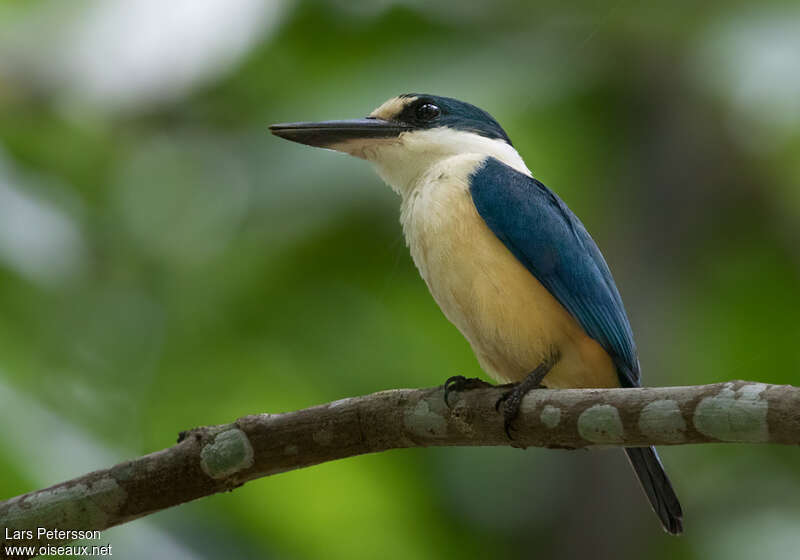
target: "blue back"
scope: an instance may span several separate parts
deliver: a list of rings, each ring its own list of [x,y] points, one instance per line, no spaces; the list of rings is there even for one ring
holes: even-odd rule
[[[607,264],[597,246],[581,222],[558,196],[537,180],[517,171],[490,156],[471,176],[471,195],[478,212],[493,232],[516,257],[574,317],[590,337],[597,341],[610,355],[617,369],[621,385],[625,387],[636,387],[641,382],[637,352],[631,328],[620,296]]]

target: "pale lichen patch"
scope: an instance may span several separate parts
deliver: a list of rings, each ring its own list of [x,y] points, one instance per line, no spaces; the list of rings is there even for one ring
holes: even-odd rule
[[[672,443],[679,443],[685,441],[686,437],[685,433],[687,426],[676,401],[667,399],[650,402],[642,410],[639,419],[639,429],[645,436]]]
[[[769,440],[769,431],[767,422],[768,402],[761,396],[767,385],[759,383],[747,384],[734,391],[734,384],[728,382],[716,396],[708,397],[701,400],[694,413],[694,423],[697,430],[705,435],[722,441],[739,442],[764,442]]]
[[[557,407],[550,405],[545,405],[540,414],[540,419],[543,424],[548,428],[552,429],[556,427],[560,423],[561,415],[561,409]]]
[[[115,480],[124,482],[128,480],[133,476],[134,472],[133,462],[127,462],[117,465],[111,469],[111,474]]]
[[[421,399],[413,408],[407,407],[404,416],[404,423],[407,429],[415,434],[423,436],[441,436],[446,434],[447,428],[447,423],[443,415],[432,409],[430,404],[427,399]]]
[[[522,400],[520,407],[520,414],[525,415],[532,414],[542,405],[545,400],[549,399],[548,391],[545,389],[536,389],[538,390],[533,390],[526,394]]]
[[[28,529],[40,527],[85,529],[95,527],[105,527],[126,501],[127,493],[109,474],[93,482],[62,485],[40,491],[33,495],[24,497],[11,505],[5,518],[8,526],[20,529]],[[48,542],[54,543],[62,541],[53,540]]]
[[[596,443],[604,444],[621,443],[624,432],[621,419],[617,408],[611,405],[603,404],[596,404],[582,412],[578,419],[578,430],[581,437],[586,440]]]
[[[252,446],[246,434],[237,427],[218,434],[211,443],[205,445],[201,451],[201,467],[206,474],[215,479],[224,478],[252,466],[254,462],[254,454]]]

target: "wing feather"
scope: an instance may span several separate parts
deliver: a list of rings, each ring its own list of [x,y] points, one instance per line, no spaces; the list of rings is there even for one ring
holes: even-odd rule
[[[493,232],[515,256],[576,319],[590,337],[597,341],[610,355],[617,369],[621,385],[627,387],[638,386],[640,382],[639,364],[633,334],[619,293],[608,266],[596,244],[580,221],[559,197],[540,182],[504,164],[495,158],[489,157],[471,175],[470,190],[477,211]]]

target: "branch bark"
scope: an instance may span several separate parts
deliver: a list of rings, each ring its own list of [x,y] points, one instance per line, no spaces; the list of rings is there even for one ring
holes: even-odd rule
[[[524,399],[511,442],[504,433],[502,416],[494,408],[503,388],[482,388],[451,394],[451,408],[445,406],[442,388],[393,390],[345,399],[294,412],[245,416],[230,424],[202,427],[181,433],[178,445],[52,486],[0,502],[0,558],[7,558],[6,545],[53,545],[69,541],[75,535],[39,535],[39,528],[66,530],[103,530],[194,499],[235,488],[251,480],[338,459],[399,448],[438,446],[532,446],[570,449],[603,446],[638,446],[722,442],[800,444],[800,388],[741,381],[698,386],[624,389],[535,390]],[[7,537],[15,531],[31,530],[34,537],[23,542]]]

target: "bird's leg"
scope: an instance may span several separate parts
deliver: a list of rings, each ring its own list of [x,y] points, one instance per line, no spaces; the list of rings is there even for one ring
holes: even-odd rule
[[[554,352],[553,354],[540,364],[524,379],[520,382],[514,385],[512,389],[506,392],[500,397],[496,403],[495,407],[497,411],[503,404],[504,428],[509,439],[514,439],[511,435],[512,425],[513,422],[519,414],[521,403],[525,395],[532,390],[544,388],[541,383],[544,378],[549,372],[558,360],[558,354]]]
[[[481,388],[492,387],[491,384],[478,378],[467,378],[462,375],[456,375],[447,379],[444,384],[444,399],[447,406],[450,408],[449,397],[452,392],[458,392]]]

